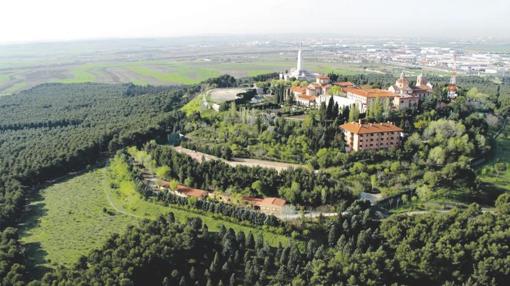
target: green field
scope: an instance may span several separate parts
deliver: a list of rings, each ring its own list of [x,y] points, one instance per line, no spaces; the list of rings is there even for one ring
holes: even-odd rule
[[[100,67],[100,65],[92,64],[82,64],[84,65],[76,66],[70,69],[70,73],[72,74],[72,77],[60,80],[58,80],[58,82],[65,83],[78,83],[93,82],[97,81],[97,78],[93,71],[94,68]]]
[[[119,214],[114,212],[106,197],[107,188],[105,169],[99,169],[53,185],[40,191],[40,198],[30,203],[30,210],[25,220],[26,224],[22,226],[22,241],[27,244],[28,253],[36,266],[51,267],[59,264],[70,266],[82,255],[86,255],[91,249],[101,246],[111,234],[123,231],[127,225],[138,222],[137,218]],[[103,211],[104,207],[108,212]]]
[[[15,65],[10,65],[11,70],[9,74],[0,72],[0,94],[12,94],[39,84],[47,82],[72,83],[97,82],[104,83],[126,83],[130,82],[141,85],[195,84],[212,77],[224,74],[230,74],[236,77],[252,76],[274,72],[280,72],[292,68],[295,64],[294,60],[269,57],[265,58],[247,59],[237,62],[208,62],[193,60],[169,60],[161,59],[153,60],[113,61],[109,59],[101,60],[99,59],[84,63],[77,63],[73,62],[65,65],[45,66],[39,67],[35,62],[33,68],[27,63],[28,67],[24,65],[19,68]],[[341,65],[326,63],[317,63],[307,62],[306,69],[322,73],[327,73],[333,71],[345,75],[349,75],[369,72],[364,70],[361,66]]]
[[[180,108],[188,116],[189,116],[195,112],[199,112],[200,111],[202,106],[202,102],[204,94],[203,93],[196,96],[190,101]]]
[[[510,191],[510,136],[501,133],[497,140],[496,149],[493,157],[480,168],[479,173],[480,181],[485,184],[484,190],[496,192],[495,196],[504,191]],[[506,170],[502,170],[497,167],[506,166]],[[508,126],[507,129],[510,129]]]
[[[0,84],[1,84],[5,82],[9,79],[9,75],[5,74],[0,74]]]
[[[192,84],[197,83],[206,79],[220,75],[218,71],[198,66],[194,66],[188,63],[164,62],[149,62],[145,63],[128,64],[126,67],[130,70],[140,75],[150,77],[156,79],[162,84]]]
[[[35,277],[45,268],[53,268],[58,265],[70,266],[76,262],[80,256],[86,255],[93,249],[101,246],[111,234],[122,232],[128,225],[136,224],[144,218],[153,219],[159,216],[172,212],[179,221],[183,222],[192,217],[199,217],[213,231],[218,230],[221,225],[248,233],[262,234],[267,241],[274,246],[280,243],[286,245],[290,242],[287,237],[267,232],[260,229],[223,220],[217,217],[207,216],[200,213],[185,209],[165,206],[158,203],[144,200],[135,190],[134,182],[118,178],[126,176],[127,169],[113,159],[110,167],[92,171],[58,183],[40,191],[40,197],[32,202],[22,225],[22,240],[27,246],[28,255],[31,259],[32,270]],[[111,188],[112,181],[117,184],[118,188]]]

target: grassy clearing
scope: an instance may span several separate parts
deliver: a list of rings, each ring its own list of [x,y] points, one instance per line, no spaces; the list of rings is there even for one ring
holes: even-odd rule
[[[185,105],[181,107],[181,112],[182,111],[188,116],[192,115],[195,112],[200,112],[203,119],[204,118],[212,118],[216,115],[219,114],[215,111],[207,108],[202,105],[203,97],[208,95],[206,94],[208,93],[203,93],[198,95],[186,104]],[[207,97],[210,98],[210,96]]]
[[[195,112],[200,112],[202,108],[202,104],[203,94],[200,94],[196,96],[190,101],[183,106],[181,107],[181,111],[182,111],[188,116],[192,115]]]
[[[189,218],[198,217],[213,231],[218,230],[222,224],[237,231],[251,232],[255,234],[262,234],[269,243],[273,245],[280,243],[286,245],[290,242],[287,237],[270,233],[260,229],[223,220],[219,218],[181,208],[165,206],[157,202],[146,201],[136,192],[134,182],[130,179],[127,169],[127,165],[120,160],[113,159],[109,167],[89,172],[53,185],[40,191],[40,196],[31,203],[21,228],[21,240],[26,244],[32,267],[31,272],[35,278],[47,268],[54,268],[58,265],[70,266],[77,262],[79,257],[87,254],[93,249],[99,247],[114,233],[122,233],[128,225],[135,225],[143,219],[153,219],[172,212],[179,221],[184,222]],[[112,188],[112,183],[116,184],[117,188]]]
[[[510,191],[510,136],[507,134],[501,134],[496,143],[496,148],[494,156],[481,167],[478,172],[479,174],[480,181],[486,184],[487,191],[494,191],[498,193],[505,191]],[[510,129],[508,126],[506,130]]]
[[[26,224],[22,225],[22,241],[27,244],[29,256],[36,267],[53,267],[60,264],[69,266],[76,262],[81,255],[86,255],[91,249],[101,246],[111,234],[122,232],[128,224],[137,223],[138,220],[132,217],[119,214],[114,212],[105,195],[107,189],[105,169],[99,169],[53,185],[40,191],[40,198],[30,204],[30,210],[25,220]]]

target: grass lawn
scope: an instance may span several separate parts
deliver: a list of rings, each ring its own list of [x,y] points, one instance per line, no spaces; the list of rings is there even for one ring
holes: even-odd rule
[[[122,232],[130,224],[137,223],[138,219],[128,216],[115,213],[109,203],[105,194],[107,186],[105,182],[106,176],[105,169],[98,169],[53,185],[40,191],[40,196],[29,205],[29,211],[21,228],[22,232],[21,239],[27,245],[28,255],[36,269],[51,267],[59,264],[70,266],[82,255],[86,255],[91,249],[101,246],[111,234]],[[104,213],[103,208],[109,211]]]
[[[196,96],[190,101],[183,106],[181,107],[181,111],[182,111],[188,116],[192,115],[195,112],[200,112],[202,108],[202,106],[203,94],[200,94]]]
[[[478,172],[480,180],[483,184],[484,191],[488,192],[487,195],[493,199],[502,192],[510,191],[510,135],[503,133],[498,137],[495,152],[492,158],[479,168]],[[496,166],[506,165],[506,170],[498,170]],[[507,133],[510,128],[510,127],[507,127]]]
[[[211,231],[218,230],[222,224],[237,231],[251,232],[255,235],[260,233],[272,245],[282,244],[288,246],[289,238],[262,230],[254,227],[233,223],[211,215],[206,215],[183,208],[165,206],[157,202],[146,201],[136,192],[134,182],[125,180],[118,180],[118,173],[124,173],[128,170],[113,160],[110,167],[95,170],[55,184],[40,191],[39,196],[31,203],[21,226],[21,240],[26,244],[31,266],[30,272],[34,278],[39,277],[48,268],[54,268],[58,265],[72,266],[80,256],[88,254],[92,249],[100,247],[114,233],[122,233],[128,225],[136,224],[143,219],[153,219],[172,211],[178,220],[183,222],[192,217],[197,217],[207,224]],[[112,181],[117,183],[118,187],[113,190],[111,186]],[[111,179],[113,172],[117,178]]]

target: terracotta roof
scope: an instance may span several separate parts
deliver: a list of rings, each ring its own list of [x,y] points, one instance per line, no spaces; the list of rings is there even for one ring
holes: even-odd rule
[[[285,205],[286,204],[286,200],[279,198],[274,197],[260,198],[248,196],[244,196],[246,197],[243,197],[243,200],[253,205],[260,206],[277,206],[281,207]]]
[[[346,123],[340,126],[340,128],[349,132],[356,134],[381,133],[384,132],[400,132],[404,131],[400,128],[391,123],[374,123],[362,124],[354,122],[349,122],[351,123]]]
[[[323,79],[329,79],[327,80],[331,79],[327,76],[319,76],[316,78]]]
[[[310,101],[315,101],[317,97],[315,96],[304,95],[300,95],[299,97],[298,95],[298,98],[303,100]]]
[[[363,97],[393,97],[396,95],[395,94],[389,91],[381,89],[365,89],[350,87],[348,87],[343,89],[345,93],[349,92]]]
[[[355,85],[351,82],[336,82],[335,85],[337,85],[341,87],[352,87]]]
[[[176,191],[190,197],[203,198],[207,197],[209,193],[210,192],[208,192],[204,190],[191,188],[183,185],[178,185]]]
[[[271,206],[277,206],[281,207],[285,205],[286,203],[287,202],[283,199],[271,197],[270,197],[262,199],[259,203],[258,201],[258,205]]]
[[[303,87],[297,86],[293,86],[291,89],[292,92],[302,93],[304,94],[306,89]]]

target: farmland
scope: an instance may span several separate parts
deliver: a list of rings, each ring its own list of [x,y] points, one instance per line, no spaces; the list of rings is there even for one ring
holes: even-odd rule
[[[282,54],[276,47],[269,50],[256,50],[237,47],[233,48],[217,43],[210,46],[189,46],[182,43],[176,44],[169,40],[161,40],[148,43],[135,40],[125,41],[71,43],[58,45],[58,50],[53,43],[24,46],[22,50],[18,46],[0,47],[0,95],[12,94],[46,82],[75,83],[95,82],[106,83],[126,83],[130,82],[141,85],[156,85],[193,84],[221,74],[230,74],[236,77],[242,77],[274,72],[281,72],[295,66],[295,47]],[[334,71],[344,74],[358,74],[366,70],[362,67],[317,58],[305,58],[305,68],[324,73]]]

